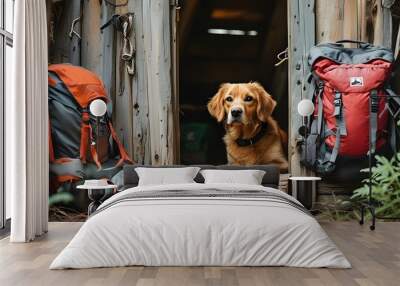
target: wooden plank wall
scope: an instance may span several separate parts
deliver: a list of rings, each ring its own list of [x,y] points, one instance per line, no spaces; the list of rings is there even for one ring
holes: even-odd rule
[[[101,50],[100,59],[100,74],[101,76],[107,91],[107,93],[112,100],[112,102],[115,102],[116,93],[115,84],[115,50],[116,46],[115,39],[115,30],[112,25],[107,28],[101,32],[99,30],[100,36],[100,46]],[[105,1],[102,1],[100,13],[100,24],[102,25],[106,23],[112,16],[115,12],[115,8],[113,6],[107,5]]]
[[[151,1],[144,1],[143,6],[143,22],[144,34],[148,36],[144,38],[144,47],[146,55],[146,63],[147,77],[146,81],[148,89],[149,111],[151,158],[151,163],[155,165],[162,165],[174,162],[173,153],[174,139],[173,135],[174,125],[173,118],[171,75],[171,48],[169,2],[162,0],[153,0]]]
[[[373,43],[376,45],[382,45],[391,48],[392,42],[392,23],[390,7],[394,4],[395,0],[317,0],[316,5],[317,43],[326,42],[330,42],[344,39],[359,40]]]
[[[115,82],[115,78],[114,74],[115,66],[114,49],[115,51],[114,30],[111,26],[102,33],[100,31],[100,26],[103,24],[114,14],[115,10],[113,6],[108,4],[104,1],[93,1],[69,0],[50,5],[49,18],[50,23],[49,28],[50,42],[52,43],[50,47],[50,63],[70,63],[76,65],[80,65],[94,72],[101,77],[111,98],[114,98]],[[75,35],[70,36],[71,27],[73,20],[79,18],[79,21],[75,24],[74,29],[81,38]]]
[[[80,65],[96,73],[103,80],[109,97],[115,102],[116,93],[115,82],[115,36],[114,29],[111,25],[101,33],[100,26],[107,22],[115,12],[115,7],[103,1],[75,0],[69,0],[55,3],[51,1],[47,1],[49,29],[49,47],[50,63],[70,63],[76,65]],[[81,38],[80,40],[76,35],[70,36],[72,21],[77,18],[81,18],[73,28]],[[111,103],[109,108],[112,109]]]
[[[115,80],[114,75],[115,60],[113,55],[114,49],[114,28],[110,26],[102,32],[100,31],[100,27],[109,20],[115,11],[115,8],[104,1],[86,1],[81,2],[83,3],[83,8],[81,23],[82,34],[81,51],[82,56],[81,63],[82,66],[94,72],[101,77],[105,85],[110,98],[114,98],[114,84]]]
[[[127,144],[134,161],[143,164],[152,164],[156,165],[171,164],[178,160],[178,151],[176,147],[179,143],[177,134],[179,130],[179,122],[177,118],[178,103],[176,99],[177,90],[172,84],[174,76],[173,70],[171,45],[172,41],[171,34],[170,1],[154,0],[149,1],[137,0],[130,0],[126,12],[134,12],[134,25],[135,37],[132,33],[131,40],[136,46],[135,63],[136,72],[134,76],[128,76],[120,60],[119,52],[121,45],[121,36],[118,34],[117,61],[117,88],[120,92],[116,99],[116,107],[121,116],[117,115],[116,122],[117,128]]]
[[[101,6],[100,1],[83,1],[82,31],[82,45],[81,49],[82,57],[81,62],[82,66],[94,72],[99,75],[101,74],[102,65],[101,64],[101,39],[100,35],[101,17]]]
[[[53,62],[67,62],[82,66],[98,74],[103,80],[109,95],[113,101],[113,118],[116,131],[135,162],[156,165],[176,163],[179,159],[179,119],[178,76],[177,65],[172,64],[177,61],[177,43],[176,24],[178,17],[175,9],[176,1],[150,0],[129,0],[128,5],[115,7],[105,1],[71,0],[57,3],[48,7],[52,12],[49,17],[50,27],[55,30],[50,33],[54,45],[49,50],[54,53]],[[115,12],[122,14],[129,12],[134,13],[133,32],[130,37],[131,43],[136,47],[135,62],[136,73],[132,76],[127,73],[125,64],[120,60],[122,41],[121,33],[116,32],[113,26],[109,26],[101,33],[100,28]],[[71,40],[68,36],[72,20],[78,17],[82,17],[74,28],[81,36],[81,42],[75,35]],[[117,0],[112,2],[118,5],[126,3],[126,0]]]
[[[173,135],[173,158],[173,163],[180,163],[180,99],[179,80],[180,52],[180,41],[181,37],[179,28],[181,24],[180,23],[181,8],[179,5],[179,0],[171,0],[170,10],[171,20],[170,26],[171,32],[171,65],[172,93],[171,97],[172,111],[174,126],[172,137]]]
[[[65,36],[70,26],[69,22],[77,16],[83,3],[83,17],[75,29],[82,34],[81,53],[83,59],[79,59],[79,44],[71,40],[61,48],[58,57],[74,63],[81,61],[82,65],[101,75],[114,102],[114,118],[116,129],[128,151],[137,163],[170,164],[179,160],[179,135],[177,72],[173,64],[178,61],[176,50],[176,14],[171,12],[173,0],[168,1],[156,0],[147,1],[141,0],[131,0],[126,7],[117,8],[116,12],[121,13],[131,12],[135,13],[134,22],[134,32],[130,38],[136,48],[135,61],[136,75],[129,76],[120,60],[120,51],[122,39],[120,34],[115,35],[111,26],[100,34],[99,27],[114,13],[115,9],[104,1],[88,1],[72,0],[66,4],[64,13],[68,12],[61,29],[53,33],[58,37]],[[345,38],[372,41],[376,44],[391,46],[391,21],[390,7],[395,0],[288,0],[289,75],[289,110],[290,162],[292,175],[304,175],[309,173],[299,165],[299,156],[296,151],[296,144],[301,121],[296,112],[298,102],[303,98],[309,97],[309,86],[305,79],[309,71],[307,61],[307,50],[317,42],[333,41]],[[126,0],[116,0],[117,5]],[[171,14],[174,19],[171,23]],[[63,42],[60,38],[57,43]]]
[[[46,2],[48,19],[49,51],[49,63],[70,63],[76,65],[80,65],[80,39],[74,35],[71,38],[69,34],[70,33],[71,25],[73,20],[79,18],[81,15],[81,0],[72,0],[54,4],[52,1],[47,0]],[[77,22],[74,29],[78,34],[81,34],[81,23]]]
[[[137,157],[132,156],[132,154],[136,154],[141,152],[134,152],[133,147],[134,138],[133,135],[133,110],[134,112],[132,101],[132,78],[126,71],[125,63],[121,59],[121,51],[123,39],[121,33],[117,32],[115,37],[116,41],[115,55],[115,92],[116,94],[114,99],[113,114],[113,120],[115,129],[120,139],[127,151],[132,157],[133,160],[139,162]],[[128,6],[121,6],[116,8],[116,14],[122,15],[128,12]],[[135,44],[135,36],[133,32],[130,38],[131,42]],[[115,4],[119,5],[125,3],[125,0],[117,0]]]
[[[310,87],[306,79],[310,71],[307,60],[307,54],[309,50],[315,43],[315,27],[314,0],[288,0],[288,39],[289,45],[288,49],[289,55],[289,122],[290,126],[289,131],[289,138],[290,142],[289,153],[290,171],[293,176],[305,175],[310,172],[300,166],[300,158],[296,147],[299,137],[298,130],[301,125],[301,118],[297,113],[297,106],[300,100],[304,98],[309,98],[309,93]]]

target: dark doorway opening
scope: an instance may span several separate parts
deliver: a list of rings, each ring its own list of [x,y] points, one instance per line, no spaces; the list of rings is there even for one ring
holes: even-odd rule
[[[250,1],[232,0],[187,0],[182,3],[182,9],[180,25],[180,112],[181,140],[181,162],[185,164],[223,164],[227,163],[225,147],[222,138],[225,132],[223,127],[214,120],[209,114],[206,107],[208,101],[217,91],[220,84],[227,82],[233,83],[255,81],[260,82],[278,103],[273,116],[284,130],[288,130],[288,80],[287,63],[283,62],[278,66],[274,66],[279,61],[276,56],[287,48],[287,5],[286,1],[277,0],[273,1],[257,0]]]

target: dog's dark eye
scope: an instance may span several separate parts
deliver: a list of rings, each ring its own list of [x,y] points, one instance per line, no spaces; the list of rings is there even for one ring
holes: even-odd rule
[[[233,98],[230,96],[226,98],[226,101],[231,102],[233,101]]]
[[[253,97],[251,96],[246,96],[244,100],[244,101],[249,102],[253,100]]]

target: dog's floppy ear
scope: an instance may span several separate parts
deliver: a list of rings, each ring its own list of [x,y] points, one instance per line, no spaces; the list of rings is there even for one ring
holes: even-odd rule
[[[258,101],[257,112],[257,116],[260,121],[265,122],[266,122],[268,118],[272,113],[276,106],[276,102],[265,90],[260,84],[256,82],[251,82],[250,85],[254,93],[255,92],[256,93]]]
[[[221,85],[218,91],[209,102],[207,106],[210,114],[217,119],[218,122],[222,122],[224,120],[225,116],[225,112],[223,102],[224,104],[224,96],[229,84],[226,83]]]

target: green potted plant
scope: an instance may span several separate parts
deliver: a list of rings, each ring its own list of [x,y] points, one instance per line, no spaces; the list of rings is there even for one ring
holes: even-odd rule
[[[377,217],[400,218],[400,151],[390,159],[382,156],[376,156],[376,165],[372,169],[372,198],[373,202],[376,206],[376,213]],[[369,178],[363,180],[364,185],[354,191],[351,198],[353,202],[367,201],[369,198],[369,188],[368,186]],[[368,168],[361,171],[364,172],[369,172]]]

